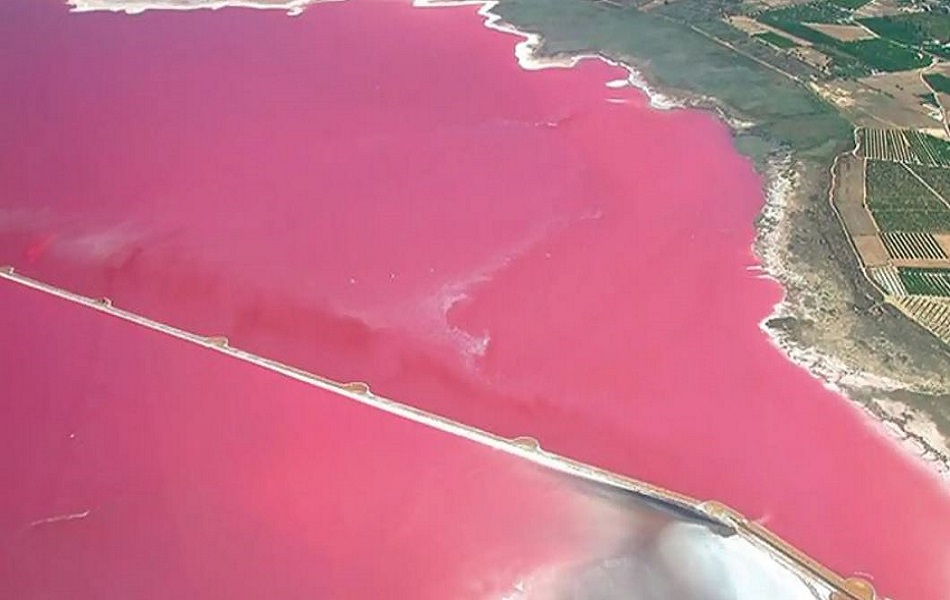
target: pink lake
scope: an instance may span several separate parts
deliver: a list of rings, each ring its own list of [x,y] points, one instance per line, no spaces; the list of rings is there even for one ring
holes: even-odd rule
[[[762,206],[761,180],[733,148],[728,130],[706,112],[652,110],[638,92],[603,85],[626,74],[594,60],[566,69],[525,72],[513,58],[514,37],[486,30],[472,7],[415,10],[405,3],[361,0],[316,5],[297,18],[252,11],[70,15],[55,1],[11,0],[0,6],[0,72],[5,98],[0,124],[0,260],[26,274],[199,333],[228,336],[233,345],[342,381],[363,380],[381,394],[505,436],[532,435],[545,448],[698,497],[721,500],[766,525],[843,574],[869,573],[879,591],[898,600],[945,600],[950,594],[950,496],[929,474],[906,458],[853,407],[786,360],[757,326],[781,297],[781,288],[752,272],[753,220]],[[6,344],[4,361],[17,351]]]
[[[803,599],[804,584],[734,536],[624,493],[562,475],[477,443],[398,418],[332,393],[67,301],[2,280],[0,284],[0,327],[20,351],[0,363],[4,414],[0,429],[8,458],[0,466],[6,492],[0,500],[0,591],[4,597],[23,599],[62,597],[103,600],[189,598],[323,598],[444,600],[563,600],[569,598],[624,598],[706,600],[723,587],[744,590],[744,598]]]

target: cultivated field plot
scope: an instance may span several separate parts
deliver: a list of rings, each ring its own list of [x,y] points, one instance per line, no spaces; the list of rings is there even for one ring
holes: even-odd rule
[[[908,292],[903,283],[899,275],[897,268],[892,266],[887,266],[883,267],[868,269],[868,274],[888,295],[898,297],[906,296]]]
[[[754,34],[754,37],[770,44],[780,49],[789,49],[799,46],[796,42],[786,37],[767,30],[766,32]]]
[[[950,166],[950,143],[932,136],[917,131],[909,130],[904,132],[906,138],[912,147],[915,160],[920,164],[935,166],[942,166],[946,167]]]
[[[950,167],[950,143],[914,130],[881,129],[873,128],[862,128],[859,132],[859,153],[868,158],[882,160],[936,166]]]
[[[881,235],[882,240],[889,256],[893,259],[901,259],[938,260],[947,258],[946,254],[932,235],[920,232],[888,232]]]
[[[867,166],[867,195],[866,202],[881,232],[926,232],[931,233],[950,231],[950,207],[946,204],[915,176],[907,165],[889,161],[869,160]]]
[[[851,5],[858,2],[834,2],[818,0],[813,2],[790,5],[760,13],[757,17],[759,21],[810,43],[823,53],[831,57],[831,74],[844,77],[859,77],[874,72],[900,72],[923,67],[931,64],[931,55],[926,52],[924,46],[918,43],[909,44],[896,38],[877,37],[867,29],[854,24]]]
[[[911,296],[897,299],[894,302],[903,312],[926,328],[946,343],[950,343],[950,300],[917,296]]]
[[[898,267],[898,273],[905,288],[910,295],[950,297],[950,269],[915,268],[911,267]]]
[[[913,46],[932,54],[946,58],[950,57],[950,49],[946,46],[950,38],[950,15],[936,11],[919,12],[873,18],[861,19],[861,23],[882,37],[887,38],[905,46]]]
[[[933,73],[931,74],[925,74],[923,77],[932,88],[934,91],[942,93],[950,93],[950,78],[940,73]]]
[[[940,200],[950,209],[950,169],[944,168],[938,168],[920,165],[922,166],[912,166],[912,171],[927,183],[937,195]]]
[[[921,182],[907,166],[899,163],[875,160],[869,160],[867,166],[867,197],[865,201],[879,229],[883,232],[891,231],[936,233],[950,230],[950,208]]]
[[[914,159],[910,145],[901,130],[862,128],[859,133],[859,152],[864,156],[871,159],[910,162]]]

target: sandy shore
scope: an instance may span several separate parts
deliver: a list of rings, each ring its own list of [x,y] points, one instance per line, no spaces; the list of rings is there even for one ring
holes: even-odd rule
[[[815,376],[829,389],[850,400],[849,391],[858,389],[872,392],[885,392],[905,389],[907,384],[891,378],[853,367],[837,357],[823,353],[814,347],[802,345],[793,335],[767,324],[774,319],[810,317],[802,302],[792,302],[787,291],[783,298],[760,324],[760,328],[788,358]],[[782,285],[786,291],[793,284],[800,288],[808,283],[786,265],[785,255],[791,233],[788,215],[789,204],[799,190],[801,174],[790,155],[773,162],[765,175],[767,182],[766,200],[760,219],[757,238],[754,248],[762,263],[764,273]],[[875,399],[868,403],[854,401],[873,421],[872,425],[883,435],[888,435],[917,461],[921,461],[945,482],[950,483],[950,448],[932,420],[922,411],[892,400]]]

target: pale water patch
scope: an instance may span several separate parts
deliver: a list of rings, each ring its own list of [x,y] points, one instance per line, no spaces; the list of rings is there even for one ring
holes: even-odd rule
[[[703,526],[684,522],[673,522],[664,527],[656,536],[628,546],[622,551],[584,563],[545,565],[517,579],[512,588],[491,600],[663,600],[670,598],[686,600],[829,600],[832,591],[827,585],[788,569],[775,557],[739,536],[723,537]]]

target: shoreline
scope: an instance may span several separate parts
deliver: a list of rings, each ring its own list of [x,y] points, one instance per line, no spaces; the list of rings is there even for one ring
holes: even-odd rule
[[[785,265],[781,255],[786,246],[781,239],[787,232],[789,221],[787,213],[789,197],[793,195],[799,185],[800,172],[796,171],[792,155],[787,156],[769,166],[769,173],[762,175],[767,184],[764,204],[756,227],[757,235],[752,247],[760,262],[764,275],[782,286],[783,297],[758,325],[774,346],[792,362],[807,371],[826,388],[859,408],[867,417],[878,433],[887,437],[914,463],[924,468],[945,484],[950,484],[950,449],[941,437],[932,420],[921,411],[893,400],[872,399],[869,403],[853,398],[849,392],[859,389],[873,393],[890,392],[908,389],[902,382],[866,371],[851,368],[844,361],[800,343],[790,333],[768,326],[773,319],[797,318],[801,316],[795,303],[789,299],[789,284],[805,282]],[[879,408],[881,403],[893,403],[901,405],[903,418],[898,419]],[[933,431],[926,435],[906,429],[906,423],[924,421]],[[923,449],[919,452],[912,450],[911,444],[917,444]]]
[[[755,237],[750,245],[762,275],[782,288],[782,298],[757,325],[773,346],[795,365],[805,370],[827,389],[862,411],[877,433],[889,439],[900,454],[945,485],[950,485],[950,444],[943,439],[935,424],[924,412],[894,400],[874,399],[866,403],[851,396],[855,389],[873,393],[915,389],[909,384],[865,370],[850,367],[841,359],[800,342],[792,335],[768,324],[776,319],[808,317],[791,297],[793,284],[805,281],[782,260],[788,246],[782,241],[790,225],[789,202],[802,188],[803,167],[790,151],[770,157],[763,166],[753,165],[763,184],[763,202],[755,223]],[[732,136],[753,125],[730,115],[714,97],[678,97],[652,86],[643,71],[632,64],[596,53],[585,53],[543,58],[539,52],[544,40],[539,34],[520,31],[492,10],[500,3],[496,0],[412,0],[413,7],[432,8],[479,5],[477,14],[484,19],[483,25],[489,29],[523,38],[515,46],[514,54],[520,66],[528,71],[549,68],[571,68],[584,59],[597,59],[628,72],[627,79],[608,82],[607,87],[614,88],[629,85],[639,90],[647,97],[650,107],[660,110],[695,109],[713,112],[729,129]],[[832,193],[837,156],[830,167],[831,181],[827,190],[828,198]],[[899,405],[902,409],[891,415],[882,407]]]
[[[93,299],[20,274],[11,266],[0,266],[0,281],[23,287],[103,314],[149,331],[195,345],[340,396],[407,421],[445,433],[515,457],[570,477],[629,493],[647,502],[652,502],[708,527],[725,527],[743,544],[767,557],[771,562],[789,569],[799,580],[819,591],[816,597],[831,598],[836,593],[849,600],[864,600],[863,590],[872,588],[871,583],[858,576],[846,577],[827,567],[759,523],[715,500],[700,500],[645,481],[636,479],[545,450],[531,437],[506,438],[373,393],[365,383],[335,381],[253,353],[231,345],[225,336],[209,337],[176,327],[114,306],[109,298]],[[84,518],[92,511],[87,510],[33,521],[30,526]]]
[[[834,353],[817,349],[817,345],[804,342],[793,333],[770,324],[786,320],[811,322],[805,290],[809,288],[806,279],[787,259],[794,257],[788,240],[792,226],[792,203],[798,195],[804,195],[807,183],[820,183],[817,178],[809,182],[806,165],[790,151],[772,152],[760,165],[747,156],[762,181],[763,202],[755,222],[755,236],[751,243],[751,250],[759,263],[754,269],[782,287],[782,297],[757,325],[771,344],[795,365],[805,370],[826,388],[861,410],[877,433],[886,436],[909,462],[921,467],[944,484],[950,484],[950,442],[944,439],[932,419],[921,410],[895,400],[878,398],[873,395],[903,391],[928,393],[912,383],[878,375],[867,369],[856,368]],[[493,10],[500,4],[498,0],[411,0],[413,8],[438,8],[476,6],[486,28],[520,38],[514,45],[514,55],[520,67],[530,71],[552,68],[572,68],[583,60],[594,59],[625,70],[628,77],[606,82],[608,88],[634,87],[645,95],[651,108],[662,110],[681,108],[709,111],[728,127],[733,138],[756,123],[744,121],[731,113],[729,107],[713,97],[682,92],[665,92],[650,83],[644,68],[638,67],[632,57],[619,59],[596,52],[543,56],[541,51],[544,41],[543,35],[520,30]],[[231,7],[286,11],[289,16],[299,16],[309,5],[343,0],[200,0],[194,4],[176,4],[174,0],[143,0],[132,3],[117,4],[112,0],[65,0],[72,12],[109,11],[135,15],[150,10],[214,10]],[[822,193],[829,197],[833,191],[836,157],[830,172],[831,179]],[[896,404],[903,407],[899,412],[885,410],[882,406],[892,407]],[[857,399],[870,393],[870,398]]]

